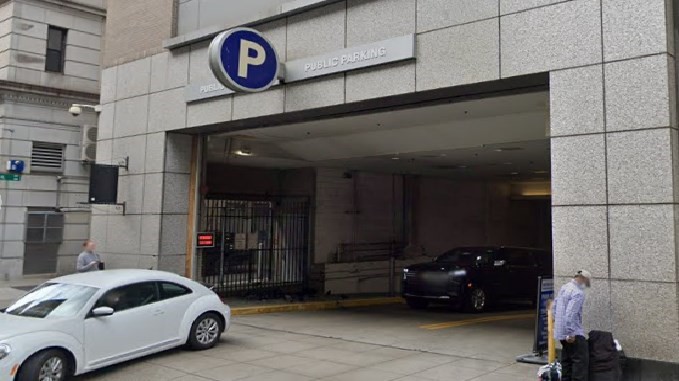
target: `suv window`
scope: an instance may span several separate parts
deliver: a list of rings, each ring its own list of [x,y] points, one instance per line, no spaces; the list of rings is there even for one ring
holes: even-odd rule
[[[193,292],[191,290],[183,286],[176,284],[168,282],[159,282],[160,288],[160,292],[161,300],[164,300],[182,296],[190,294]]]
[[[151,304],[158,301],[158,290],[155,282],[143,282],[125,286],[110,290],[97,301],[95,308],[100,307],[111,307],[116,312],[118,312]]]
[[[530,251],[526,250],[514,249],[508,249],[507,252],[508,262],[510,266],[517,267],[535,267],[536,265],[535,260],[533,255]]]
[[[532,251],[538,266],[547,272],[552,272],[552,261],[551,252],[540,250]]]
[[[494,254],[494,250],[481,248],[457,248],[440,255],[436,261],[440,263],[454,263],[460,265],[466,266],[474,264],[482,265],[486,265],[492,262]]]

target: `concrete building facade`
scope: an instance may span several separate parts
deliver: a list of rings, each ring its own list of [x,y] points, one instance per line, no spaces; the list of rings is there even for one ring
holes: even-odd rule
[[[0,161],[5,173],[5,162],[9,160],[23,160],[26,168],[19,181],[4,181],[0,184],[2,203],[0,226],[0,278],[7,279],[24,275],[65,273],[73,271],[77,254],[81,251],[81,244],[89,235],[90,211],[83,203],[87,202],[89,167],[83,163],[83,136],[86,128],[96,128],[97,115],[89,109],[75,119],[68,111],[72,104],[96,105],[99,99],[101,50],[105,16],[105,1],[99,0],[50,1],[0,1],[0,148]]]
[[[112,267],[153,267],[196,276],[198,263],[193,246],[199,218],[196,211],[202,195],[209,193],[197,163],[210,149],[199,137],[203,134],[243,131],[288,123],[299,123],[438,98],[450,98],[482,92],[485,85],[519,87],[537,84],[548,87],[552,243],[557,284],[564,283],[579,267],[589,269],[596,278],[586,306],[587,327],[612,331],[625,343],[628,355],[642,359],[676,363],[679,350],[679,192],[675,40],[675,14],[679,5],[670,0],[481,0],[326,0],[283,2],[272,1],[229,20],[229,10],[240,9],[241,2],[216,0],[144,1],[119,0],[109,5],[101,99],[97,161],[107,163],[129,155],[131,168],[121,176],[120,193],[128,208],[125,215],[111,207],[92,210],[92,233]],[[196,101],[186,101],[192,87],[216,83],[208,64],[207,48],[212,38],[221,31],[246,24],[262,32],[274,45],[283,63],[410,34],[416,37],[416,59],[276,86],[261,93],[206,96]],[[315,248],[319,249],[320,222],[351,218],[327,203],[353,194],[342,171],[318,170],[314,172]],[[322,264],[326,254],[316,251],[314,261]],[[318,190],[324,183],[333,188]],[[378,193],[390,188],[377,186]]]

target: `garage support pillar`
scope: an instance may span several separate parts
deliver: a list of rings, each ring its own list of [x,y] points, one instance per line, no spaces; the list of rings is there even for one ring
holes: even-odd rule
[[[110,162],[120,157],[129,157],[129,171],[121,171],[118,194],[119,202],[126,202],[126,216],[113,207],[98,206],[92,209],[91,236],[96,241],[108,268],[151,268],[175,272],[181,274],[185,273],[187,227],[191,184],[191,160],[193,136],[160,132],[110,140],[98,141],[97,162]]]
[[[677,222],[679,218],[678,138],[676,118],[675,73],[675,59],[671,54],[663,53],[644,57],[630,57],[624,60],[551,72],[551,129],[553,237],[557,282],[558,288],[581,268],[590,270],[595,278],[588,294],[585,309],[586,328],[612,331],[623,344],[627,343],[634,357],[674,361],[679,350],[679,289],[677,281]]]

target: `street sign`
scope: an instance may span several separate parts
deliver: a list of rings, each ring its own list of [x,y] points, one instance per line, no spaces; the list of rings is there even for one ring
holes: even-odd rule
[[[536,327],[534,347],[534,353],[546,353],[548,346],[549,335],[548,328],[548,311],[549,301],[553,299],[554,295],[554,282],[552,278],[541,278],[539,280],[539,287],[537,315],[536,318]]]
[[[275,83],[279,75],[280,63],[277,53],[272,43],[265,38],[260,32],[249,28],[234,28],[218,35],[211,43],[209,49],[209,61],[210,67],[216,78],[226,87],[237,92],[256,92],[266,90]]]
[[[19,174],[4,173],[0,173],[0,180],[9,181],[20,181],[21,179],[21,175]]]
[[[546,278],[540,277],[538,280],[538,290],[536,316],[535,333],[533,348],[533,353],[517,357],[517,362],[541,365],[549,363],[547,354],[549,347],[549,319],[548,310],[550,303],[554,296],[554,282],[553,278]]]
[[[197,248],[211,248],[215,247],[215,234],[213,233],[198,233],[197,236],[197,245],[196,243]]]

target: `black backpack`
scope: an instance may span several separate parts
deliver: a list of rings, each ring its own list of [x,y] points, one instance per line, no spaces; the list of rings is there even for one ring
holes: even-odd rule
[[[590,381],[618,381],[622,380],[622,374],[621,353],[618,352],[612,333],[601,331],[591,331],[589,334],[589,357]]]

